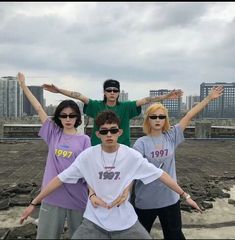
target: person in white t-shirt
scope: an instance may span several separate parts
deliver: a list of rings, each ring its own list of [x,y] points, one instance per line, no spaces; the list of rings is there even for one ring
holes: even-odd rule
[[[105,202],[104,206],[94,207],[91,202],[92,195],[89,197],[84,215],[84,219],[82,223],[75,232],[72,239],[90,239],[94,238],[99,239],[151,239],[150,235],[140,223],[133,207],[131,203],[127,200],[119,206],[112,206],[114,200],[118,198],[122,194],[126,187],[136,179],[141,180],[143,183],[147,184],[159,178],[164,183],[173,190],[184,197],[188,204],[199,211],[202,212],[198,205],[191,198],[169,175],[162,170],[156,167],[146,159],[137,151],[127,146],[117,143],[118,138],[122,133],[122,129],[120,129],[120,120],[114,112],[110,111],[103,111],[97,116],[96,121],[99,130],[96,133],[101,140],[101,144],[88,148],[80,154],[72,165],[61,173],[50,182],[32,202],[34,204],[38,204],[44,197],[48,195],[64,183],[68,183],[75,184],[80,178],[84,178],[88,184],[94,191],[97,196]],[[30,206],[26,208],[21,217],[21,223],[32,213],[33,208]]]

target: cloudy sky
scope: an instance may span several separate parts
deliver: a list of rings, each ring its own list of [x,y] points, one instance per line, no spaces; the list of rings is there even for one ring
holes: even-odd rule
[[[124,91],[128,92],[131,100],[138,99],[149,95],[149,90],[162,88],[173,89],[183,89],[184,95],[199,94],[201,82],[235,82],[235,2],[150,2],[146,3],[110,2],[24,2],[0,2],[0,76],[15,76],[19,70],[25,74],[27,85],[40,85],[44,83],[53,83],[62,88],[78,91],[93,99],[102,99],[102,85],[105,79],[111,78],[119,80]],[[61,99],[65,99],[62,95],[45,92],[47,104],[57,104]]]

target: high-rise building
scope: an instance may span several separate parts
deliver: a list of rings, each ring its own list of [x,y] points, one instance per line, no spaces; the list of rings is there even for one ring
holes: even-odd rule
[[[37,115],[37,114],[32,105],[29,101],[25,95],[24,93],[23,96],[23,114],[30,116]],[[28,86],[29,89],[36,98],[40,103],[44,108],[43,88],[40,86]]]
[[[181,110],[182,98],[177,98],[179,99],[167,99],[162,101],[162,104],[168,109],[168,113],[170,117],[180,117],[181,115]],[[167,94],[172,90],[164,89],[161,89],[157,90],[150,90],[150,97],[158,96],[160,95]],[[150,105],[146,106],[147,107]]]
[[[129,100],[128,99],[128,93],[123,90],[120,92],[119,99],[120,103],[121,102]]]
[[[8,107],[7,100],[7,80],[2,78],[0,78],[0,117],[6,117],[7,115],[7,105]]]
[[[0,112],[0,116],[5,117],[18,117],[22,116],[23,106],[23,95],[22,90],[19,85],[17,80],[16,77],[8,76],[4,76],[6,77],[1,77],[0,82],[0,88],[1,86],[0,92],[2,93],[0,99],[0,109],[3,109],[3,112]]]
[[[194,95],[195,96],[190,95],[188,96],[186,96],[186,110],[190,110],[196,103],[200,102],[200,96]]]
[[[209,93],[213,86],[223,85],[224,89],[223,95],[218,98],[218,99],[211,101],[208,105],[203,111],[201,115],[203,116],[201,117],[218,118],[234,118],[235,116],[235,82],[231,83],[220,82],[212,83],[205,83],[203,82],[200,86],[200,100],[204,99]]]

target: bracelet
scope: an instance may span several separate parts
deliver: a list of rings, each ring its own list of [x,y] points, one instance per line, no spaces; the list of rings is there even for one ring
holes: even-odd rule
[[[190,194],[188,194],[185,196],[185,200],[189,199],[190,198],[191,198]]]
[[[33,199],[29,204],[29,205],[36,206],[41,205],[37,203],[36,204],[31,202],[33,201]]]
[[[185,192],[184,191],[180,194],[179,194],[181,198],[183,196]]]
[[[89,198],[90,200],[92,196],[96,196],[96,194],[94,193],[90,195]]]

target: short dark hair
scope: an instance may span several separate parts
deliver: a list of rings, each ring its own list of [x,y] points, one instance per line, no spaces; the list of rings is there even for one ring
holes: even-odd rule
[[[97,116],[95,120],[95,122],[98,128],[103,125],[107,123],[108,124],[117,124],[120,129],[120,120],[118,116],[117,117],[116,113],[110,110],[106,110],[101,112],[100,112]]]
[[[63,128],[63,126],[59,117],[60,114],[63,109],[69,107],[74,110],[77,116],[77,118],[74,127],[77,128],[82,123],[81,118],[81,113],[79,108],[77,104],[77,103],[72,100],[64,100],[58,105],[54,113],[54,115],[52,119],[60,128]]]

